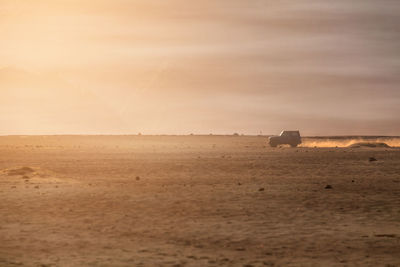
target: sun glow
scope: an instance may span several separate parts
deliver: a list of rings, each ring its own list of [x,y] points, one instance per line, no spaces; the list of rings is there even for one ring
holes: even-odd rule
[[[396,58],[398,54],[395,46],[375,36],[383,34],[397,43],[398,5],[379,5],[373,1],[356,1],[350,5],[344,1],[333,3],[317,4],[312,1],[288,5],[280,2],[204,1],[190,3],[180,0],[124,1],[66,1],[10,1],[0,2],[0,72],[3,103],[0,121],[13,126],[8,129],[1,129],[0,133],[54,133],[67,131],[78,133],[134,133],[138,131],[152,133],[223,133],[242,132],[256,134],[260,132],[276,133],[286,128],[296,128],[307,134],[396,134],[400,129],[398,118],[392,115],[400,113]],[[385,20],[373,21],[370,16],[385,17]]]

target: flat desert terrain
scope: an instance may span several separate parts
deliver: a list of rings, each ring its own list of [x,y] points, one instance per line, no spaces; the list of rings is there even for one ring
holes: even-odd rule
[[[400,266],[400,148],[370,148],[318,147],[319,143],[330,140],[305,140],[304,147],[294,148],[287,147],[269,148],[266,137],[256,136],[6,136],[0,137],[0,266],[388,266]]]

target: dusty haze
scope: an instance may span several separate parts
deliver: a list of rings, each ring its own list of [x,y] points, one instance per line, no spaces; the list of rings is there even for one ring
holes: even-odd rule
[[[236,0],[206,1],[151,0],[143,1],[23,1],[1,0],[0,8],[0,134],[109,134],[141,133],[156,134],[219,133],[274,134],[285,128],[299,129],[306,135],[366,134],[377,135],[398,135],[400,131],[400,56],[398,52],[400,48],[400,1],[343,0],[337,1],[240,1]]]

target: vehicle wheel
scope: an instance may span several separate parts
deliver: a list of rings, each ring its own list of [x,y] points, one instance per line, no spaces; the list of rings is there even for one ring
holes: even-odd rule
[[[290,144],[290,146],[294,148],[297,147],[297,144]]]

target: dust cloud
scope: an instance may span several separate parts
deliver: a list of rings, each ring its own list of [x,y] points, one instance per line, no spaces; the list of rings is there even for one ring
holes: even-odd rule
[[[301,147],[348,147],[354,144],[359,143],[385,143],[391,147],[400,147],[400,137],[397,137],[393,138],[354,138],[332,139],[326,139],[308,138],[304,138]]]

